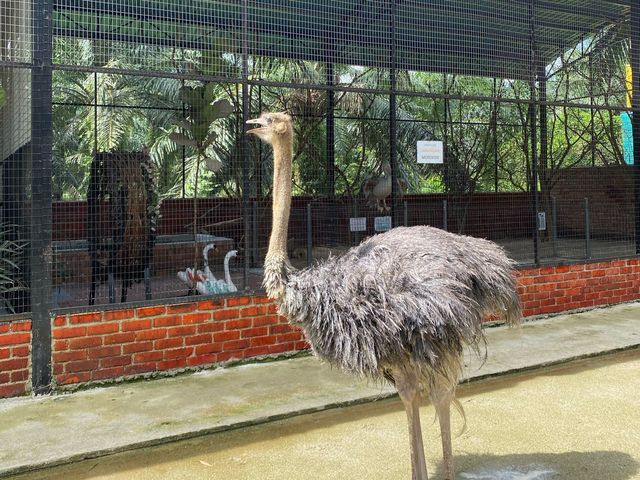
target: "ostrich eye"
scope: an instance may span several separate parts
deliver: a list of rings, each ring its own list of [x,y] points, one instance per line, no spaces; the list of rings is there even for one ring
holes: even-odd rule
[[[271,117],[267,117],[266,120],[267,124],[272,124],[273,120]]]

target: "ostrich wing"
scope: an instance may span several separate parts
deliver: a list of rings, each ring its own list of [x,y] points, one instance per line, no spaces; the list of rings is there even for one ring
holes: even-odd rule
[[[373,237],[338,258],[331,258],[319,266],[302,271],[290,278],[281,310],[292,322],[301,326],[318,356],[349,371],[379,379],[385,367],[407,358],[436,370],[442,368],[441,359],[461,353],[465,344],[477,348],[482,339],[481,320],[489,313],[503,314],[508,322],[519,319],[519,306],[514,287],[513,266],[500,247],[489,241],[455,235],[430,227],[395,228]]]

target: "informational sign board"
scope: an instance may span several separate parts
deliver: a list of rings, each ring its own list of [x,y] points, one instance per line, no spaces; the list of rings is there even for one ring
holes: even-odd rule
[[[443,141],[417,141],[417,162],[421,164],[444,164]]]
[[[350,220],[350,231],[353,232],[362,232],[366,231],[367,225],[367,221],[366,217],[351,217]]]
[[[391,229],[391,216],[384,216],[382,217],[375,217],[374,220],[374,230],[377,232],[383,232],[387,231]]]
[[[538,212],[538,230],[541,231],[545,231],[547,227],[546,226],[546,213],[544,212]]]

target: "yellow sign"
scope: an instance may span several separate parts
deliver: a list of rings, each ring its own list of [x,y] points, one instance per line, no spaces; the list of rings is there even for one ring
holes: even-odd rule
[[[627,108],[631,108],[632,106],[632,69],[630,64],[626,64],[626,79],[627,101],[627,105],[626,103]]]

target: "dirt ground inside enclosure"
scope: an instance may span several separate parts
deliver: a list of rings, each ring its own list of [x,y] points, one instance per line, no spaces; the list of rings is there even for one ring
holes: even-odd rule
[[[576,362],[562,367],[484,381],[460,387],[459,397],[467,415],[467,430],[453,440],[458,480],[625,480],[640,479],[640,351],[634,350],[626,353]],[[71,465],[8,478],[15,480],[69,480],[102,479],[106,480],[295,479],[410,479],[408,442],[404,412],[396,399],[313,414],[282,421],[81,462]],[[440,445],[432,407],[427,405],[421,409],[428,466],[433,480],[442,479]],[[454,414],[453,431],[460,432],[462,419]]]
[[[576,238],[574,239],[561,239],[554,241],[541,239],[539,252],[540,260],[544,263],[582,261],[587,258],[587,245],[585,239]],[[56,306],[63,308],[88,305],[89,285],[88,281],[63,283],[54,289],[53,296]],[[635,255],[635,247],[631,242],[593,239],[589,245],[591,259],[623,258]],[[186,297],[189,289],[174,275],[151,276],[151,293],[153,299]],[[505,248],[509,256],[522,265],[533,264],[533,239],[503,239],[495,241]],[[334,255],[342,253],[350,247],[346,246],[329,247],[317,245],[313,250],[314,254],[314,261],[326,259],[330,253]],[[260,289],[262,282],[262,269],[252,267],[248,272],[247,287],[251,289]],[[145,289],[143,283],[138,283],[129,288],[128,301],[145,301]],[[109,304],[108,287],[105,283],[98,285],[96,292],[96,305]],[[307,267],[306,250],[295,251],[291,260],[293,265],[298,269]],[[240,290],[244,282],[242,267],[237,263],[231,271],[232,280]],[[116,302],[120,300],[120,281],[116,281]],[[218,279],[223,277],[221,272],[215,272]]]

